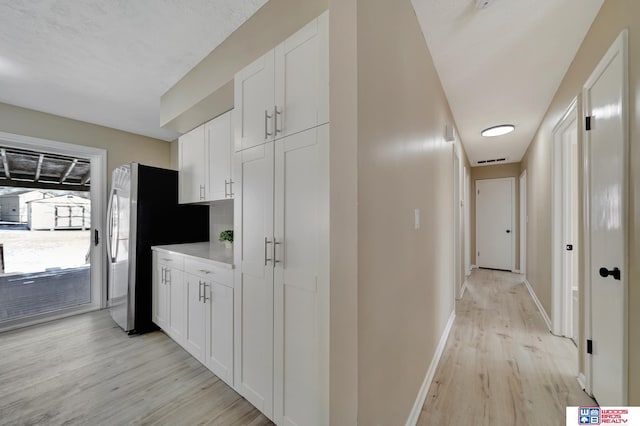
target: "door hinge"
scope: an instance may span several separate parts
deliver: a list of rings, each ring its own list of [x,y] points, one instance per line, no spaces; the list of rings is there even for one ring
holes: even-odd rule
[[[593,354],[593,343],[591,339],[587,339],[587,354]]]
[[[480,252],[478,250],[477,255],[478,256],[480,256]]]
[[[94,231],[94,245],[97,246],[99,245],[99,232],[96,228]]]
[[[480,194],[480,190],[478,188],[477,192],[478,196]]]
[[[585,129],[586,131],[590,131],[592,128],[592,117],[590,116],[586,116],[585,119]]]

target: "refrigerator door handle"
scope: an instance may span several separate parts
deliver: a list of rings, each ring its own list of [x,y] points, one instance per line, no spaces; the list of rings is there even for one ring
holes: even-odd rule
[[[112,241],[113,219],[112,215],[113,205],[113,201],[115,194],[115,188],[112,188],[109,199],[107,210],[107,235],[108,237],[106,243],[107,247],[107,251],[109,255],[110,261],[113,262],[112,253]]]

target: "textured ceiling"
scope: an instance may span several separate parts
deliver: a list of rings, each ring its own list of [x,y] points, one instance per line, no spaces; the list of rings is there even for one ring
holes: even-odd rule
[[[507,162],[519,162],[532,139],[561,81],[604,0],[492,0],[486,9],[476,10],[476,0],[412,0],[419,21],[454,116],[461,139],[472,165],[481,160],[508,157]],[[492,138],[485,138],[479,135],[484,128],[505,123],[515,124],[516,131],[508,135]]]
[[[177,134],[159,127],[159,97],[165,92],[264,4],[266,0],[0,0],[0,102],[6,103],[166,140],[173,140]]]

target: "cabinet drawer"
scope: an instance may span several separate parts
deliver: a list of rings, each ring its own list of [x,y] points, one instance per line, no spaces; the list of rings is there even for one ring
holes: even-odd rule
[[[176,254],[163,251],[157,251],[157,260],[159,264],[163,264],[172,268],[180,270],[184,270],[184,258],[181,254]]]
[[[199,260],[188,258],[185,261],[185,271],[188,273],[228,286],[233,286],[233,270],[229,268],[222,268],[204,260]]]

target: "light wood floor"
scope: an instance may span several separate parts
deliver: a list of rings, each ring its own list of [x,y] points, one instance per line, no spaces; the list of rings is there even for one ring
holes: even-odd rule
[[[73,424],[108,425],[146,424],[187,425],[201,424],[218,425],[267,425],[272,424],[261,413],[160,331],[130,338],[116,326],[106,310],[0,334],[0,425],[50,425]]]
[[[520,275],[488,270],[474,270],[463,298],[457,305],[455,322],[420,416],[418,425],[485,425],[489,426],[538,425],[565,425],[565,406],[594,405],[594,401],[581,390],[577,382],[577,349],[570,340],[554,336],[548,330],[525,286]]]

